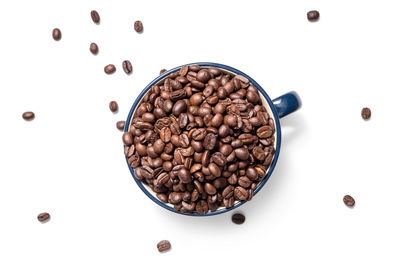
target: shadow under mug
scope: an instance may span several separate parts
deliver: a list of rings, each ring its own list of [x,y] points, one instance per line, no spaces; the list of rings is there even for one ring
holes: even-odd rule
[[[301,101],[297,93],[293,91],[285,94],[271,101],[271,99],[261,86],[250,77],[242,72],[229,66],[216,63],[203,62],[199,63],[186,64],[189,65],[198,65],[204,68],[218,68],[224,73],[228,73],[233,75],[241,75],[247,78],[259,91],[263,106],[265,106],[269,114],[272,115],[275,125],[275,153],[271,164],[267,170],[265,177],[257,186],[253,193],[253,197],[259,192],[268,180],[274,169],[279,155],[281,142],[281,129],[279,119],[297,110],[301,107]],[[175,210],[171,204],[164,203],[157,198],[155,193],[151,190],[151,188],[141,182],[135,175],[133,169],[128,162],[128,158],[126,156],[126,160],[129,169],[135,181],[142,191],[153,201],[157,204],[166,209],[173,212],[185,215],[194,216],[208,216],[220,214],[239,207],[247,201],[236,201],[232,207],[230,208],[221,207],[214,211],[210,211],[204,214],[192,213],[185,213]],[[148,85],[144,89],[137,98],[132,106],[127,118],[124,131],[127,132],[131,123],[135,111],[144,96],[152,87],[152,86],[161,84],[169,75],[179,70],[183,66],[179,66],[168,71],[159,76]]]

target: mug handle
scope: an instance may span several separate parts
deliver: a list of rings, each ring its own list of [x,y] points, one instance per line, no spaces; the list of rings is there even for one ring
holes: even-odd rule
[[[299,109],[302,105],[301,100],[297,93],[295,91],[291,91],[277,98],[272,101],[277,111],[279,118],[281,118]]]

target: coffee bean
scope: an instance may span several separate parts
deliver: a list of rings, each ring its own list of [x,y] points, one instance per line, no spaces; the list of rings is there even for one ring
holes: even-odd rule
[[[107,74],[112,74],[116,71],[116,67],[112,64],[109,64],[104,67],[104,72]]]
[[[231,217],[233,223],[238,224],[243,224],[245,221],[245,217],[244,215],[239,213],[236,213],[232,215],[232,219]]]
[[[320,15],[318,11],[314,10],[310,11],[307,14],[307,18],[310,22],[314,22],[319,20]]]
[[[47,213],[40,213],[37,217],[38,221],[43,223],[48,221],[50,218],[50,214],[46,212]]]
[[[345,195],[343,198],[343,201],[345,205],[349,207],[353,207],[355,205],[355,201],[353,197],[349,195]]]
[[[22,118],[27,121],[33,120],[35,118],[35,114],[33,112],[29,111],[26,112],[25,111],[22,115]]]
[[[161,201],[170,203],[178,211],[184,213],[196,212],[202,214],[219,209],[221,207],[232,208],[236,201],[252,200],[254,190],[265,177],[266,171],[273,159],[275,139],[273,135],[275,131],[274,121],[261,102],[258,90],[246,77],[222,72],[218,69],[203,68],[199,66],[183,66],[180,70],[171,73],[157,84],[152,86],[142,99],[133,115],[128,133],[124,133],[123,140],[125,145],[124,152],[129,164],[133,167],[136,178],[148,185]]]
[[[91,43],[90,46],[90,52],[95,55],[98,54],[98,45],[95,43]]]
[[[62,35],[60,29],[56,28],[54,30],[53,28],[52,35],[53,39],[57,41],[59,41],[62,37]]]
[[[169,241],[167,240],[163,240],[161,241],[157,244],[157,248],[159,252],[164,252],[170,249],[171,247],[171,245]]]
[[[371,116],[371,110],[367,107],[366,107],[362,109],[361,115],[364,120],[369,120]]]
[[[161,69],[159,74],[161,75],[162,74],[168,70],[164,69]]]
[[[114,113],[116,113],[118,110],[118,105],[116,101],[111,101],[109,104],[109,109]]]
[[[92,10],[90,14],[92,19],[94,23],[98,24],[100,21],[100,17],[97,11],[96,10]]]
[[[130,61],[128,60],[124,60],[122,63],[122,65],[123,69],[126,74],[130,74],[132,71],[132,65]]]
[[[121,131],[123,131],[125,126],[125,121],[118,121],[116,124],[117,129]]]
[[[143,26],[142,22],[138,20],[139,21],[135,21],[134,26],[135,31],[139,33],[141,33],[143,30]]]

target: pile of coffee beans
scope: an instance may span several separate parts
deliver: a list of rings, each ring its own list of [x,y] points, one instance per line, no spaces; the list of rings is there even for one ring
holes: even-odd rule
[[[173,205],[176,210],[186,213],[196,212],[202,214],[222,207],[231,208],[236,201],[251,200],[256,187],[264,179],[266,172],[274,157],[275,129],[274,121],[261,102],[258,90],[244,76],[225,73],[215,68],[205,68],[195,65],[181,67],[179,71],[171,74],[159,84],[152,87],[142,99],[133,116],[129,130],[122,135],[125,146],[125,154],[130,165],[134,168],[135,176],[154,191],[160,200]]]

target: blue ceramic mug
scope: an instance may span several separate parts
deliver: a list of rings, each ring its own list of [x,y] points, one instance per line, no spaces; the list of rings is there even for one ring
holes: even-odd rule
[[[274,134],[275,136],[275,153],[271,164],[267,171],[264,179],[257,186],[253,193],[254,197],[259,192],[268,180],[275,167],[280,152],[281,138],[281,129],[279,119],[295,111],[301,107],[301,101],[296,92],[289,92],[271,101],[271,99],[261,86],[250,77],[244,73],[238,70],[228,66],[220,64],[204,62],[205,63],[198,63],[186,64],[189,65],[198,65],[207,68],[217,68],[226,73],[237,75],[241,75],[245,77],[259,90],[261,99],[269,114],[272,115],[275,125],[276,130]],[[239,207],[247,201],[236,201],[232,207],[230,208],[221,207],[215,211],[210,211],[204,214],[192,213],[185,213],[175,210],[171,204],[164,203],[157,198],[155,193],[149,187],[138,180],[134,173],[134,170],[128,162],[128,158],[126,157],[128,167],[135,181],[142,191],[153,201],[162,207],[170,211],[181,214],[195,216],[208,216],[220,214]],[[162,84],[167,76],[174,72],[179,71],[182,66],[170,70],[162,74],[145,87],[133,104],[127,118],[124,131],[128,131],[135,111],[144,96],[153,86]]]

